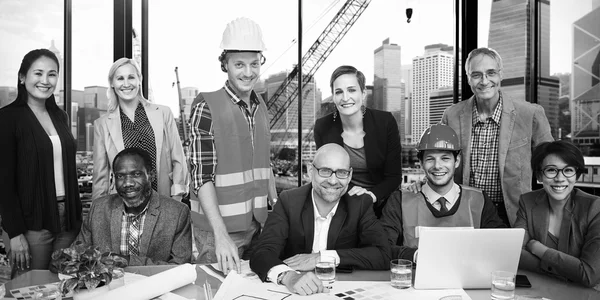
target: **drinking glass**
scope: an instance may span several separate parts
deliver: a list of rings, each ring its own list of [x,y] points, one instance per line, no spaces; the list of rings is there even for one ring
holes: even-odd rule
[[[329,256],[321,256],[318,261],[315,268],[315,273],[318,278],[322,281],[324,287],[331,289],[335,279],[336,258]]]
[[[411,287],[412,283],[412,262],[408,260],[402,259],[394,259],[390,261],[391,281],[391,285],[395,288],[403,289]]]
[[[491,274],[491,299],[496,300],[501,300],[514,299],[515,285],[515,273],[510,272],[506,271],[493,271]]]

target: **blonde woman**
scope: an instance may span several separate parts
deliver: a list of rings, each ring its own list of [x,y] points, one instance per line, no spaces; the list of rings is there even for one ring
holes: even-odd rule
[[[108,100],[108,112],[94,122],[94,151],[93,155],[94,165],[92,199],[109,194],[116,193],[111,176],[112,163],[116,155],[125,148],[140,148],[148,152],[152,158],[152,173],[151,187],[160,194],[178,200],[188,192],[188,171],[182,145],[172,113],[168,107],[151,103],[142,94],[142,77],[140,67],[133,59],[121,58],[114,62],[109,71],[108,77],[109,87],[107,92]]]

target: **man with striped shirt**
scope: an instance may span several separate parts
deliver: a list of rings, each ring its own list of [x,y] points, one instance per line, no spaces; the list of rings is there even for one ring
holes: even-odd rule
[[[462,167],[458,169],[455,177],[457,182],[481,189],[487,194],[497,208],[499,216],[509,226],[515,223],[520,195],[531,190],[532,178],[532,171],[530,167],[531,153],[533,148],[542,142],[553,141],[549,124],[541,105],[520,101],[514,101],[500,90],[503,74],[502,59],[496,51],[490,48],[477,48],[470,53],[465,64],[469,84],[474,94],[471,98],[453,105],[445,110],[441,122],[452,127],[459,136],[463,153]]]

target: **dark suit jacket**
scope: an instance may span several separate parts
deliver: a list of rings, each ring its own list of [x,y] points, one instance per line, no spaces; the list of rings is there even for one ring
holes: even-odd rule
[[[547,195],[544,189],[533,191],[522,195],[519,202],[519,209],[516,222],[514,227],[526,229],[519,267],[537,272],[553,274],[584,285],[590,287],[600,284],[600,197],[588,194],[575,188],[563,210],[563,215],[558,242],[558,250],[548,249],[541,259],[526,250],[525,246],[530,239],[534,239],[547,246],[547,241],[550,208]]]
[[[265,281],[269,270],[276,265],[282,264],[285,259],[301,253],[311,253],[314,237],[314,213],[311,193],[313,185],[309,184],[301,187],[283,192],[268,219],[250,261],[251,268]],[[390,247],[386,239],[382,226],[373,213],[371,197],[366,195],[360,196],[350,196],[346,194],[341,198],[336,212],[331,222],[328,234],[327,249],[336,250],[340,258],[340,267],[354,267],[362,269],[389,269],[390,253]]]
[[[186,205],[172,199],[158,195],[154,190],[148,205],[148,209],[140,242],[140,256],[130,256],[129,266],[141,265],[176,264],[191,263],[192,241],[190,219],[190,210]],[[76,240],[81,241],[87,245],[98,246],[104,251],[111,251],[120,254],[121,228],[124,205],[118,194],[111,194],[93,200],[89,214]]]
[[[395,119],[391,113],[367,108],[363,120],[363,125],[365,134],[364,139],[364,146],[368,169],[372,178],[376,184],[370,191],[378,198],[374,208],[380,213],[386,200],[390,194],[400,186],[402,180],[401,165],[401,146],[398,125]],[[327,143],[336,143],[342,146],[344,145],[342,137],[343,130],[341,118],[338,116],[334,122],[332,115],[330,114],[317,120],[314,129],[314,134],[315,142],[318,148]]]

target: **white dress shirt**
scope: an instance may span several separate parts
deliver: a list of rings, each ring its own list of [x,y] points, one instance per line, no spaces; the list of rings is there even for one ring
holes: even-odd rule
[[[423,184],[422,191],[425,196],[428,202],[436,209],[440,210],[441,206],[437,200],[441,197],[443,197],[447,200],[446,203],[446,207],[449,211],[452,208],[458,199],[460,192],[460,188],[457,183],[453,183],[452,187],[445,195],[441,195],[434,191],[429,185],[429,183]]]
[[[332,218],[335,214],[339,205],[339,201],[325,217],[321,216],[316,205],[314,190],[311,190],[314,216],[314,233],[313,238],[312,253],[320,253],[321,257],[326,256],[335,258],[336,266],[340,264],[340,258],[336,250],[327,250],[327,244],[328,234]],[[284,263],[271,268],[266,277],[272,282],[277,282],[277,279],[280,274],[287,271],[295,271]]]

